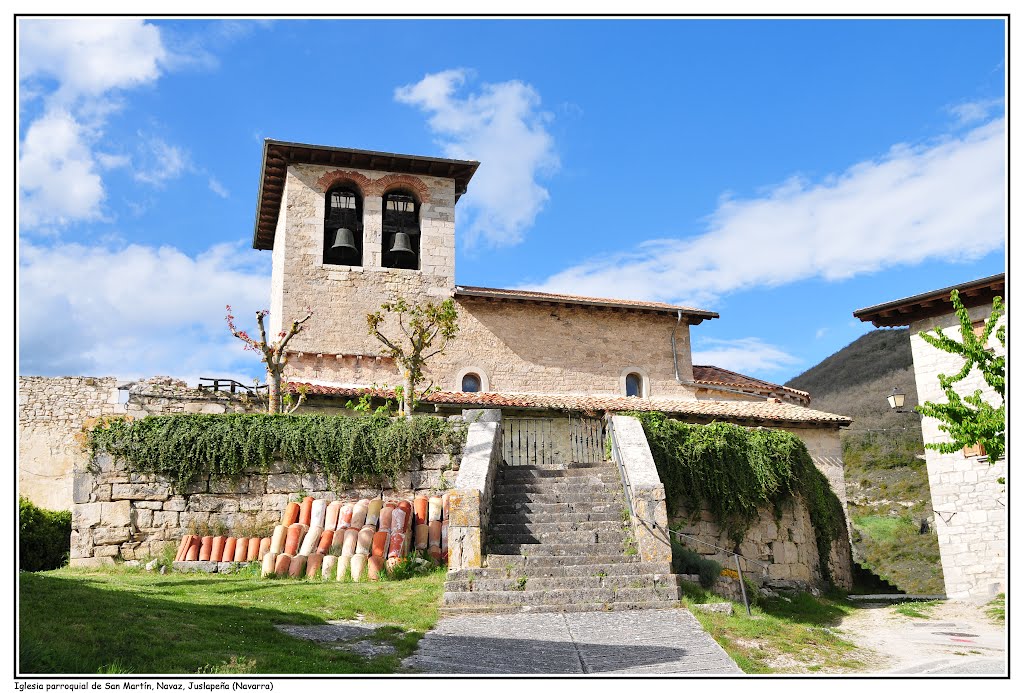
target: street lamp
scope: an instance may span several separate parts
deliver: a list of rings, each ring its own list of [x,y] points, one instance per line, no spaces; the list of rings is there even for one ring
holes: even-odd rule
[[[905,394],[898,389],[898,387],[894,387],[892,393],[887,398],[890,408],[896,411],[894,413],[905,413],[902,408],[905,402]]]

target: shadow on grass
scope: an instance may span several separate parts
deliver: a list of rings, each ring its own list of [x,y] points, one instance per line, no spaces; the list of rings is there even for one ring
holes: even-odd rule
[[[19,673],[94,673],[105,671],[142,674],[163,673],[192,673],[239,659],[251,663],[251,673],[386,673],[396,671],[401,657],[410,654],[419,638],[397,633],[393,639],[397,653],[368,660],[349,652],[326,648],[285,635],[274,628],[276,623],[321,624],[340,615],[322,606],[327,594],[311,601],[297,599],[288,604],[288,595],[279,595],[275,606],[259,606],[260,593],[273,586],[254,584],[244,589],[232,587],[211,596],[215,598],[226,592],[246,591],[251,595],[246,606],[203,602],[189,597],[199,584],[214,591],[228,587],[208,580],[138,579],[139,589],[118,589],[117,575],[111,580],[73,575],[21,573],[20,580],[19,630],[20,634]]]

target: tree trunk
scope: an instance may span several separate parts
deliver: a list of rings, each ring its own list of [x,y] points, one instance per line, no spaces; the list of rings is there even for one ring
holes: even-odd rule
[[[411,370],[405,370],[404,373],[403,398],[403,416],[412,416],[413,400],[413,390],[414,384]]]
[[[281,373],[279,369],[275,369],[268,366],[267,370],[268,400],[268,414],[276,414],[280,412],[281,391]]]

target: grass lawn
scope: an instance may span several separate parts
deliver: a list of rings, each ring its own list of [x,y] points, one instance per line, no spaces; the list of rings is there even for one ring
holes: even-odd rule
[[[852,673],[866,665],[855,645],[832,632],[829,627],[838,625],[843,616],[852,612],[856,608],[842,602],[801,593],[788,601],[782,598],[763,599],[751,607],[752,616],[748,617],[742,603],[735,604],[732,616],[691,609],[693,614],[745,673],[756,674],[783,673]],[[726,600],[691,584],[683,584],[685,604],[721,602]]]
[[[253,568],[234,575],[151,573],[135,568],[117,567],[99,570],[69,569],[19,574],[20,673],[249,674],[272,673],[395,673],[402,658],[411,654],[422,634],[436,623],[445,574],[443,569],[403,580],[357,583],[261,579]],[[317,625],[333,619],[353,619],[359,613],[368,621],[392,624],[398,627],[378,630],[374,639],[394,644],[397,654],[369,659],[284,635],[273,624]]]

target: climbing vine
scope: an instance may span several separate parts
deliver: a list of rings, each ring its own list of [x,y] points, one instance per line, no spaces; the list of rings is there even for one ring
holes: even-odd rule
[[[266,473],[274,461],[280,459],[297,471],[323,473],[333,482],[348,484],[359,479],[394,482],[398,475],[407,470],[414,457],[430,452],[459,453],[465,440],[465,428],[446,419],[424,416],[397,419],[381,415],[360,416],[236,414],[178,414],[146,417],[138,420],[122,419],[103,419],[87,433],[87,445],[92,456],[104,452],[123,460],[131,472],[161,475],[182,486],[204,474],[231,478],[258,471]]]
[[[822,575],[827,580],[831,579],[827,563],[832,543],[845,529],[845,517],[841,503],[832,491],[826,478],[815,466],[803,442],[791,432],[763,428],[750,429],[720,421],[705,425],[690,424],[670,419],[660,413],[637,414],[643,425],[658,471],[665,486],[667,504],[670,515],[681,509],[691,513],[707,508],[735,543],[740,543],[762,508],[771,507],[779,518],[784,501],[799,494],[807,507],[814,530]]]

